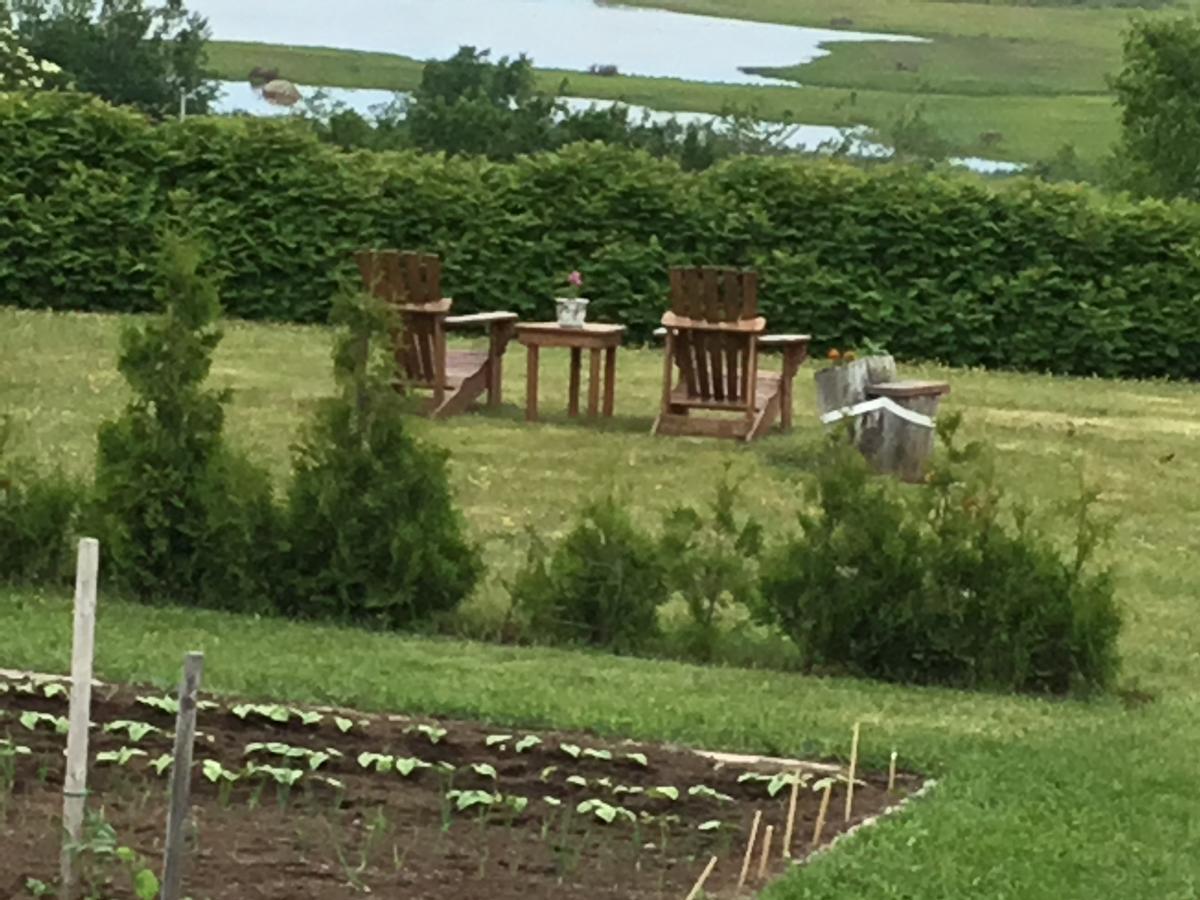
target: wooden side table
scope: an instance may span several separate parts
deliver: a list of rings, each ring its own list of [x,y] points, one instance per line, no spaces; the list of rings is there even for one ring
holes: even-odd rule
[[[543,323],[521,323],[517,325],[517,340],[527,348],[527,378],[526,421],[536,421],[538,417],[539,350],[543,347],[562,347],[570,349],[570,373],[568,407],[568,415],[578,417],[582,359],[582,350],[590,350],[588,415],[594,417],[600,414],[601,351],[604,351],[604,380],[603,415],[610,418],[614,413],[616,355],[626,330],[624,326],[611,324],[587,324],[579,328],[562,327],[555,322]]]

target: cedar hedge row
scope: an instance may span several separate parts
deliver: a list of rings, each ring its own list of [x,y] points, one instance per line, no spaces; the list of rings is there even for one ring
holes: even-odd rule
[[[208,240],[223,273],[222,294],[228,314],[247,318],[323,322],[340,279],[353,277],[352,250],[369,245],[437,251],[445,261],[444,281],[460,312],[509,308],[525,318],[546,318],[556,286],[570,269],[582,269],[594,318],[626,322],[635,338],[647,338],[664,308],[668,266],[675,263],[735,264],[761,272],[761,308],[775,331],[808,331],[823,345],[848,346],[874,338],[902,357],[937,359],[953,364],[1130,377],[1200,378],[1200,207],[1102,198],[1085,189],[1019,181],[997,190],[967,178],[779,159],[741,158],[696,175],[620,147],[578,145],[505,165],[419,154],[343,154],[320,144],[297,122],[199,118],[156,126],[134,113],[69,94],[0,95],[0,302],[32,308],[123,312],[152,310],[150,247],[161,228],[179,221]]]

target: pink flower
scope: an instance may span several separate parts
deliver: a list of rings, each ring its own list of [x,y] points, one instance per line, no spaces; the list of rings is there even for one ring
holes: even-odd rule
[[[570,285],[576,287],[580,287],[583,281],[582,274],[578,271],[572,271],[569,275],[567,280]]]

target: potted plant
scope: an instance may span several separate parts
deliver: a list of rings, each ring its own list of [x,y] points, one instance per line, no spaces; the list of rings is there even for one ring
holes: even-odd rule
[[[571,272],[566,279],[566,287],[563,292],[564,296],[556,297],[556,310],[557,322],[561,327],[572,328],[582,328],[585,324],[587,307],[589,300],[580,296],[583,280],[581,273],[577,270]]]

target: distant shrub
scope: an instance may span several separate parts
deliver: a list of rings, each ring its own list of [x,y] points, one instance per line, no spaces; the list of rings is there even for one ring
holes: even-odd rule
[[[86,488],[60,472],[40,474],[27,463],[8,454],[6,448],[11,438],[12,426],[9,420],[0,418],[0,580],[26,583],[63,581],[68,579],[72,568],[72,549],[70,541],[74,533],[80,507],[84,501]]]
[[[659,636],[658,608],[666,599],[665,583],[666,573],[654,535],[640,530],[616,497],[610,496],[587,504],[571,531],[552,548],[534,534],[525,565],[513,581],[510,589],[515,610],[527,619],[533,635],[546,640],[593,645],[624,652],[645,648]]]
[[[388,314],[383,304],[368,297],[344,297],[335,310],[335,321],[345,327],[335,352],[335,369],[341,394],[320,404],[296,447],[293,478],[287,494],[286,524],[289,546],[289,582],[280,607],[289,614],[398,628],[407,627],[454,608],[472,591],[483,569],[479,554],[465,537],[465,526],[451,496],[444,452],[420,443],[407,429],[400,398],[390,385],[394,371]]]
[[[690,507],[677,507],[665,517],[660,545],[668,590],[684,599],[689,617],[681,638],[689,656],[704,661],[713,659],[721,634],[721,615],[737,607],[747,611],[756,607],[758,595],[758,559],[762,546],[762,527],[750,517],[740,522],[737,509],[738,490],[727,471],[716,487],[715,496],[706,515]]]
[[[100,426],[91,517],[101,544],[106,578],[136,599],[248,611],[270,610],[270,577],[275,569],[276,519],[268,476],[228,446],[223,437],[224,406],[229,393],[203,388],[221,333],[215,325],[221,309],[214,281],[200,273],[201,256],[194,243],[168,236],[160,252],[156,272],[158,300],[166,311],[144,324],[131,324],[122,331],[119,368],[135,395],[119,417]]]
[[[838,669],[887,680],[1054,693],[1110,686],[1118,670],[1117,641],[1121,621],[1109,572],[1092,572],[1091,561],[1104,533],[1089,511],[1095,496],[1084,494],[1073,509],[1075,544],[1066,555],[1035,527],[1026,511],[1006,502],[981,447],[958,448],[954,442],[956,418],[942,424],[948,459],[933,473],[926,490],[902,492],[895,484],[872,476],[857,452],[840,440],[831,440],[816,469],[815,510],[800,514],[801,533],[769,553],[763,569],[763,616],[795,640],[811,666]]]

